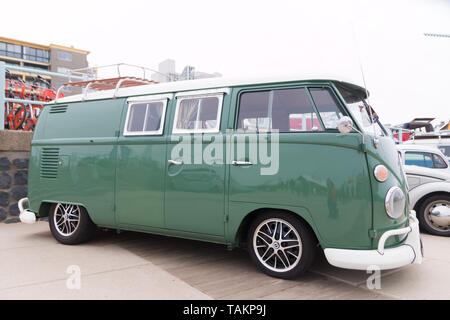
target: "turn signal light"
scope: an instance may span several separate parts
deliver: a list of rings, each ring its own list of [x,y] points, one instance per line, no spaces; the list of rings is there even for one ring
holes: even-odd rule
[[[377,165],[374,169],[374,175],[377,181],[382,182],[386,181],[388,177],[388,172],[387,168],[383,165]]]

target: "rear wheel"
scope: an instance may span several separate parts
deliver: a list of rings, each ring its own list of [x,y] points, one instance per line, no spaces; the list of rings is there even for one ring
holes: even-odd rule
[[[419,208],[417,217],[420,223],[420,227],[429,233],[434,235],[445,236],[450,236],[450,196],[444,195],[436,195],[431,197],[430,197],[423,201]]]
[[[248,248],[251,258],[260,270],[271,276],[287,279],[296,277],[306,272],[314,260],[316,248],[315,247],[315,238],[309,228],[304,225],[299,219],[283,212],[272,212],[258,216],[251,224],[248,236]]]
[[[55,239],[61,243],[71,245],[84,242],[90,239],[94,234],[96,227],[90,218],[85,208],[81,206],[68,204],[59,203],[57,204],[53,204],[50,209],[49,220],[50,229]]]

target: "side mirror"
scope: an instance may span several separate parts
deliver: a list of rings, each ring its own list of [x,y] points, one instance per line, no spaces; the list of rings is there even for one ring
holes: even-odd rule
[[[345,116],[338,120],[338,129],[340,133],[348,133],[352,131],[353,127],[353,122],[351,118],[347,116]]]

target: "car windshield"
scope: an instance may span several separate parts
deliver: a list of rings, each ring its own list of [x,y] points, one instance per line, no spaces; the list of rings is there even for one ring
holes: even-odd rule
[[[348,90],[344,88],[340,87],[339,90],[341,94],[346,102],[347,106],[353,117],[357,122],[360,128],[366,133],[371,135],[382,136],[386,136],[387,133],[380,123],[379,118],[377,114],[371,106],[361,97],[356,95],[356,93]]]

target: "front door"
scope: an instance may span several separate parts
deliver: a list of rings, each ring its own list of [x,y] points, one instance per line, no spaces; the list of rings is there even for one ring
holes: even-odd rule
[[[230,215],[254,207],[287,207],[311,216],[325,243],[346,246],[350,238],[355,240],[355,246],[366,247],[370,245],[370,240],[367,235],[372,219],[370,203],[371,196],[370,183],[365,157],[360,147],[360,136],[356,133],[344,135],[337,132],[337,120],[344,115],[330,88],[319,88],[295,87],[291,88],[257,89],[240,92],[236,131],[233,136],[234,164],[230,166],[229,195]]]

